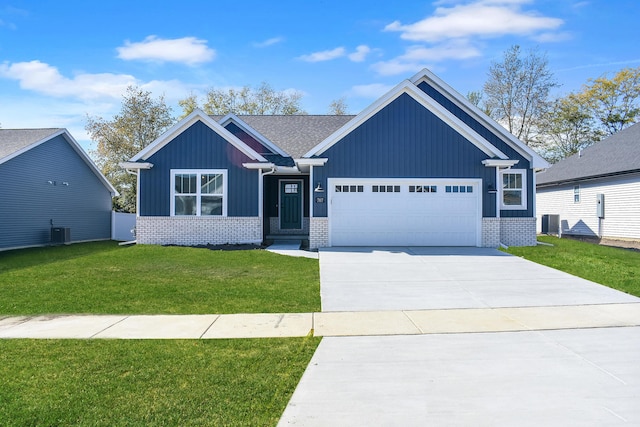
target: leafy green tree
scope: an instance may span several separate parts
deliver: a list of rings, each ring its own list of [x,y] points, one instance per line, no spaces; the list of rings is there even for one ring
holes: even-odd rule
[[[307,113],[301,107],[300,102],[302,98],[302,93],[297,91],[275,91],[268,83],[263,82],[260,86],[254,89],[248,86],[237,89],[231,89],[225,90],[212,88],[207,93],[202,108],[207,114],[218,115],[224,115],[229,113],[253,115],[298,115]],[[197,97],[193,93],[179,102],[185,116],[199,106]]]
[[[198,103],[197,95],[191,92],[188,97],[184,99],[178,101],[179,106],[183,109],[183,114],[178,118],[181,119],[187,116],[192,113],[195,109],[199,108]]]
[[[128,160],[152,142],[174,122],[170,109],[166,104],[163,96],[153,100],[151,93],[134,86],[129,86],[124,94],[120,112],[114,116],[112,120],[106,120],[101,117],[92,117],[87,114],[87,122],[85,128],[93,141],[97,144],[95,149],[90,153],[103,173],[121,194],[113,200],[115,210],[127,212],[135,212],[136,206],[136,179],[118,165],[122,162]]]
[[[553,163],[573,154],[600,140],[604,134],[598,127],[596,122],[584,97],[580,94],[572,93],[555,101],[551,107],[542,118],[540,128],[541,137],[545,142],[540,148],[541,154],[548,160]]]
[[[608,78],[606,74],[596,79],[590,79],[583,89],[581,93],[588,104],[593,116],[598,120],[604,132],[610,135],[615,133],[636,122],[640,114],[640,67],[636,68],[625,68],[616,73],[612,78]]]
[[[492,63],[488,73],[488,79],[484,85],[483,91],[486,98],[484,102],[484,108],[490,116],[505,126],[508,131],[527,144],[533,146],[536,142],[537,128],[541,118],[546,112],[550,105],[550,93],[551,89],[558,86],[552,73],[549,69],[546,55],[539,53],[537,49],[530,50],[525,56],[518,45],[514,45],[504,53],[502,61]]]

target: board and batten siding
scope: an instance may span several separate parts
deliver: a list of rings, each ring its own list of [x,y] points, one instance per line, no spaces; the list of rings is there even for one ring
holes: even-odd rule
[[[534,203],[534,199],[533,176],[534,172],[530,167],[529,161],[516,151],[499,136],[487,128],[477,120],[462,109],[432,86],[425,82],[422,82],[417,86],[430,97],[453,114],[490,143],[504,153],[511,159],[515,159],[519,160],[518,164],[513,167],[516,169],[527,169],[527,210],[501,210],[500,217],[531,217],[533,213],[532,207]]]
[[[491,184],[496,185],[495,168],[487,168],[481,162],[488,156],[407,94],[402,94],[322,154],[329,161],[322,167],[314,167],[313,172],[314,187],[319,182],[326,188],[328,178],[478,178],[483,180],[482,189]],[[483,193],[483,216],[495,216],[495,195],[488,195]],[[322,217],[327,216],[327,204],[314,202],[314,216]]]
[[[537,199],[538,231],[541,232],[541,217],[545,214],[559,214],[563,234],[570,234],[616,238],[640,239],[640,175],[635,175],[571,184],[566,184],[555,187],[538,188]],[[597,194],[605,194],[605,218],[600,221],[597,215]],[[574,203],[574,185],[580,185],[580,203]]]
[[[140,197],[139,216],[170,216],[171,179],[170,174],[172,169],[227,169],[227,216],[258,216],[258,171],[245,169],[241,164],[254,161],[246,156],[206,125],[199,120],[146,160],[154,165],[150,170],[140,170]]]
[[[112,204],[110,192],[87,164],[69,144],[61,134],[0,165],[0,180],[3,184],[3,190],[0,196],[0,249],[45,245],[50,243],[51,227],[69,227],[71,231],[71,241],[106,240],[111,238],[111,216]]]

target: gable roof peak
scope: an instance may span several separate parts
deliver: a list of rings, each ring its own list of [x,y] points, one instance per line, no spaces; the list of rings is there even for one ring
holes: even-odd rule
[[[488,156],[505,159],[509,157],[467,125],[450,111],[434,100],[409,79],[405,79],[327,138],[304,155],[305,158],[321,155],[339,141],[356,128],[405,93],[442,120]]]
[[[472,103],[465,97],[427,68],[424,68],[413,76],[410,81],[417,86],[424,82],[433,87],[444,96],[489,129],[501,137],[501,139],[525,157],[530,160],[531,166],[535,169],[545,169],[549,167],[549,163],[532,149],[513,135],[497,122],[488,116]]]
[[[145,160],[160,150],[177,136],[194,124],[199,121],[211,129],[252,160],[263,162],[268,162],[265,158],[228,131],[220,124],[208,115],[200,108],[197,108],[188,115],[179,121],[157,138],[151,143],[130,159],[131,163],[141,160]]]

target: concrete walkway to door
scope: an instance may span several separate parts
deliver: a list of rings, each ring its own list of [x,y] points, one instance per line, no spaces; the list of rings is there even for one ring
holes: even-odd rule
[[[363,314],[373,311],[382,317],[404,313],[419,329],[442,325],[441,333],[414,335],[394,335],[392,331],[373,336],[325,336],[309,364],[280,421],[278,426],[355,426],[421,426],[426,425],[473,426],[615,426],[640,425],[640,365],[636,362],[640,351],[640,326],[617,327],[603,322],[598,310],[604,310],[614,316],[637,316],[640,312],[640,299],[605,287],[495,250],[474,248],[335,248],[320,251],[321,286],[323,314],[343,318],[335,325],[347,328]],[[495,314],[522,325],[527,318],[528,329],[498,330],[489,326]],[[456,327],[463,323],[475,326],[474,332]],[[397,316],[396,322],[389,318],[385,325],[397,325],[402,316]]]

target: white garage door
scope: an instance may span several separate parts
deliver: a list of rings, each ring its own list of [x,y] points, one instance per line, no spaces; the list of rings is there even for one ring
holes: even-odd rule
[[[330,242],[332,246],[477,246],[480,242],[481,204],[480,180],[437,179],[330,179],[328,185]]]

